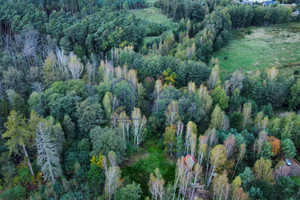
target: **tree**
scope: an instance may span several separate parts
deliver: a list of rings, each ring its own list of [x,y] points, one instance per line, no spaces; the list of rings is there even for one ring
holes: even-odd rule
[[[110,166],[107,171],[106,169],[105,175],[106,177],[105,184],[105,193],[108,200],[110,200],[112,199],[114,194],[116,193],[118,188],[120,187],[121,183],[121,171],[119,167],[117,166]]]
[[[200,102],[202,106],[202,107],[206,113],[209,113],[211,109],[213,101],[212,100],[211,96],[210,96],[208,91],[206,87],[202,84],[201,83],[198,94]]]
[[[174,150],[173,147],[175,143],[176,135],[175,137],[176,130],[175,126],[173,124],[171,125],[167,127],[166,127],[164,135],[163,133],[164,141],[165,146],[166,144],[165,151],[170,153],[171,157]]]
[[[178,102],[176,101],[172,101],[168,106],[165,112],[166,117],[166,121],[167,125],[171,125],[176,123],[179,119],[180,117],[178,113]]]
[[[275,193],[276,199],[287,199],[293,196],[294,192],[293,187],[294,189],[295,185],[293,181],[292,181],[290,177],[285,177],[283,176],[278,179],[277,179],[274,187],[276,192]]]
[[[58,146],[57,139],[54,134],[53,127],[53,117],[51,120],[51,118],[48,120],[42,120],[38,123],[36,131],[36,139],[38,156],[37,159],[37,163],[41,168],[44,178],[47,182],[50,181],[55,185],[56,179],[62,175],[62,169],[61,169],[59,153],[61,147]]]
[[[110,119],[111,117],[111,115],[113,111],[113,107],[112,105],[113,101],[113,97],[111,93],[112,92],[106,92],[106,93],[103,99],[103,104],[106,114],[107,119]]]
[[[219,105],[222,110],[225,110],[228,106],[229,97],[226,94],[226,92],[221,86],[217,86],[213,91],[212,96],[214,106],[217,105]]]
[[[226,161],[227,157],[226,149],[224,145],[217,145],[212,149],[210,157],[210,164],[211,164],[209,177],[207,183],[207,187],[209,187],[210,183],[214,173],[215,173],[216,168],[223,165]]]
[[[115,129],[111,129],[107,127],[103,128],[97,126],[90,131],[90,136],[93,148],[93,149],[90,154],[95,156],[100,154],[104,155],[108,155],[109,151],[113,151],[116,153],[118,162],[121,162],[124,158],[126,154],[125,149],[126,151],[126,144],[121,135],[117,133]]]
[[[118,122],[118,126],[121,131],[124,141],[129,141],[130,132],[129,130],[131,122],[130,118],[127,116],[125,111],[123,111],[119,116]]]
[[[217,65],[215,65],[212,70],[210,75],[208,83],[210,91],[211,90],[213,90],[216,86],[220,84],[219,71],[219,66]]]
[[[239,152],[237,156],[237,160],[233,174],[234,177],[234,175],[238,165],[239,164],[242,159],[243,161],[243,159],[245,155],[246,150],[246,146],[243,142],[243,144],[241,144],[239,148]]]
[[[30,110],[34,110],[36,112],[41,116],[43,116],[45,112],[45,106],[46,106],[44,101],[44,97],[42,93],[34,92],[30,95],[30,96],[28,100],[28,105],[29,103]]]
[[[271,137],[267,137],[267,140],[270,144],[272,148],[273,156],[276,156],[278,153],[280,149],[280,140],[273,136],[269,136]]]
[[[232,75],[229,81],[230,85],[230,93],[231,95],[234,91],[234,90],[238,89],[240,92],[243,88],[243,82],[244,78],[245,78],[240,69],[239,70],[237,69]]]
[[[240,131],[241,129],[242,131],[242,120],[243,118],[241,113],[239,112],[233,112],[233,113],[230,117],[230,127],[236,129]]]
[[[120,106],[123,106],[127,113],[130,113],[136,105],[137,95],[136,89],[131,82],[124,80],[120,80],[122,81],[116,81],[113,86],[112,89],[112,94],[116,96],[118,100]]]
[[[268,122],[268,116],[265,116],[264,118],[264,114],[262,111],[258,113],[254,122],[254,123],[256,127],[259,131],[266,129]]]
[[[70,72],[73,79],[79,79],[81,74],[82,74],[84,68],[83,65],[77,57],[72,51],[69,56],[69,60],[67,66],[69,70],[69,72]]]
[[[289,139],[285,139],[283,140],[282,140],[281,144],[282,148],[281,148],[285,155],[287,157],[291,158],[291,159],[295,157],[296,155],[297,150],[296,149],[293,142]]]
[[[161,174],[158,168],[156,168],[153,175],[153,173],[150,174],[150,179],[148,183],[149,189],[150,194],[152,195],[152,199],[159,200],[163,200],[164,198],[164,188],[165,180],[163,179]]]
[[[145,136],[145,126],[147,122],[147,120],[145,116],[143,114],[143,118],[142,116],[139,108],[134,108],[131,115],[132,126],[133,130],[134,138],[134,145],[138,152],[139,150],[139,146],[142,141],[144,136]]]
[[[105,120],[104,113],[101,104],[99,104],[96,98],[90,97],[84,101],[80,103],[77,107],[78,126],[83,133],[89,133],[91,129],[97,126],[103,125],[106,121]]]
[[[224,200],[228,199],[230,191],[230,183],[229,185],[228,180],[226,172],[223,172],[225,173],[216,176],[213,181],[213,187],[214,195],[213,193],[214,199],[216,199]]]
[[[13,110],[8,117],[7,121],[4,125],[6,129],[6,132],[2,134],[2,138],[7,138],[8,140],[6,143],[9,149],[10,153],[15,153],[19,154],[19,146],[22,146],[24,152],[24,156],[26,157],[32,176],[34,177],[34,173],[32,167],[27,150],[26,146],[31,142],[32,142],[32,138],[34,138],[34,132],[29,130],[26,124],[25,118],[20,114]]]
[[[193,156],[195,153],[196,144],[197,140],[197,126],[194,122],[190,121],[189,121],[187,125],[185,140],[185,153],[188,154],[190,153]]]
[[[76,135],[75,134],[75,125],[73,121],[72,123],[72,119],[68,116],[70,115],[65,115],[63,120],[62,122],[62,126],[63,130],[66,134],[67,138],[74,139],[75,139]]]
[[[255,162],[253,170],[254,175],[256,179],[261,179],[267,182],[272,183],[274,179],[272,172],[272,164],[271,160],[265,160],[265,159],[261,157],[260,159]]]
[[[242,128],[245,129],[247,125],[249,125],[251,123],[251,119],[252,105],[251,103],[245,103],[243,107],[242,116],[243,117]]]
[[[140,185],[141,184],[136,184],[134,181],[132,184],[128,184],[124,187],[122,187],[119,191],[118,190],[114,196],[114,200],[136,200],[140,199],[142,191]]]
[[[241,177],[242,181],[243,188],[247,190],[250,183],[253,181],[254,177],[254,176],[250,168],[248,167],[247,166],[244,170],[244,172],[238,175]]]
[[[215,128],[217,130],[224,129],[228,129],[229,125],[229,120],[225,114],[225,112],[220,109],[219,105],[216,105],[211,115],[210,128]]]
[[[262,149],[260,156],[266,159],[271,159],[272,154],[273,156],[272,147],[269,142],[265,141],[265,142]]]
[[[290,93],[291,97],[289,101],[289,107],[290,109],[294,109],[294,110],[300,106],[300,80],[298,80],[290,89]]]
[[[224,145],[226,149],[227,153],[227,158],[230,158],[235,151],[236,144],[235,137],[233,135],[229,136],[224,142]]]

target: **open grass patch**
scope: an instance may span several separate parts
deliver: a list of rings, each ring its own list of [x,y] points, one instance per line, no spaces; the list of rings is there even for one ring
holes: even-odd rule
[[[130,164],[122,169],[122,176],[127,177],[132,181],[141,184],[141,188],[143,189],[143,195],[142,199],[149,195],[148,188],[148,184],[150,173],[153,173],[156,168],[160,168],[159,169],[164,179],[168,182],[174,180],[175,174],[175,164],[166,157],[162,149],[161,141],[158,139],[151,139],[146,143],[140,153],[130,158],[135,162],[129,162]]]
[[[288,68],[297,66],[300,61],[300,23],[292,23],[288,24],[275,25],[267,27],[253,27],[234,31],[232,35],[232,40],[223,48],[219,51],[212,56],[219,59],[221,72],[223,77],[227,74],[233,72],[237,69],[242,68],[245,73],[247,72],[274,66]]]

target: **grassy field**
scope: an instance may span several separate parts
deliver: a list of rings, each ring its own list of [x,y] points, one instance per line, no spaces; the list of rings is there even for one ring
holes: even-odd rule
[[[285,69],[289,68],[288,72],[292,72],[296,69],[300,69],[300,23],[290,23],[288,24],[277,25],[266,27],[253,27],[234,31],[232,35],[232,40],[226,46],[216,53],[212,56],[219,59],[221,72],[223,76],[240,68],[242,68],[244,72],[249,72],[257,69],[261,69],[273,66],[281,67],[283,72],[288,71]]]
[[[162,13],[161,13],[159,9],[154,7],[149,7],[151,8],[139,9],[129,11],[136,15],[137,18],[143,19],[152,23],[163,24],[173,24],[172,19],[168,18],[167,17],[167,16]]]

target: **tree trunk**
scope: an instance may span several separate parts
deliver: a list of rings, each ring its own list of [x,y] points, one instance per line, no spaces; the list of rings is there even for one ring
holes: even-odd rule
[[[25,155],[25,156],[27,159],[29,168],[30,168],[31,173],[33,177],[35,177],[34,174],[30,160],[25,146],[23,142],[22,141],[22,145]]]

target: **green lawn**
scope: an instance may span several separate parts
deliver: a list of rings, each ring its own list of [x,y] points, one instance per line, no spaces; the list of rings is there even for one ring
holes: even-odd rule
[[[288,71],[293,71],[293,69],[300,67],[300,23],[290,23],[288,24],[277,25],[266,27],[253,27],[234,31],[232,35],[232,40],[224,47],[212,56],[219,59],[221,72],[223,76],[240,68],[242,68],[244,72],[247,72],[268,67],[275,66],[283,68],[285,72],[287,67],[292,69]]]
[[[129,11],[136,15],[137,18],[143,19],[152,23],[163,24],[173,24],[172,19],[168,18],[167,17],[167,16],[162,13],[161,13],[159,9],[154,7],[149,7],[151,8],[139,9]]]

